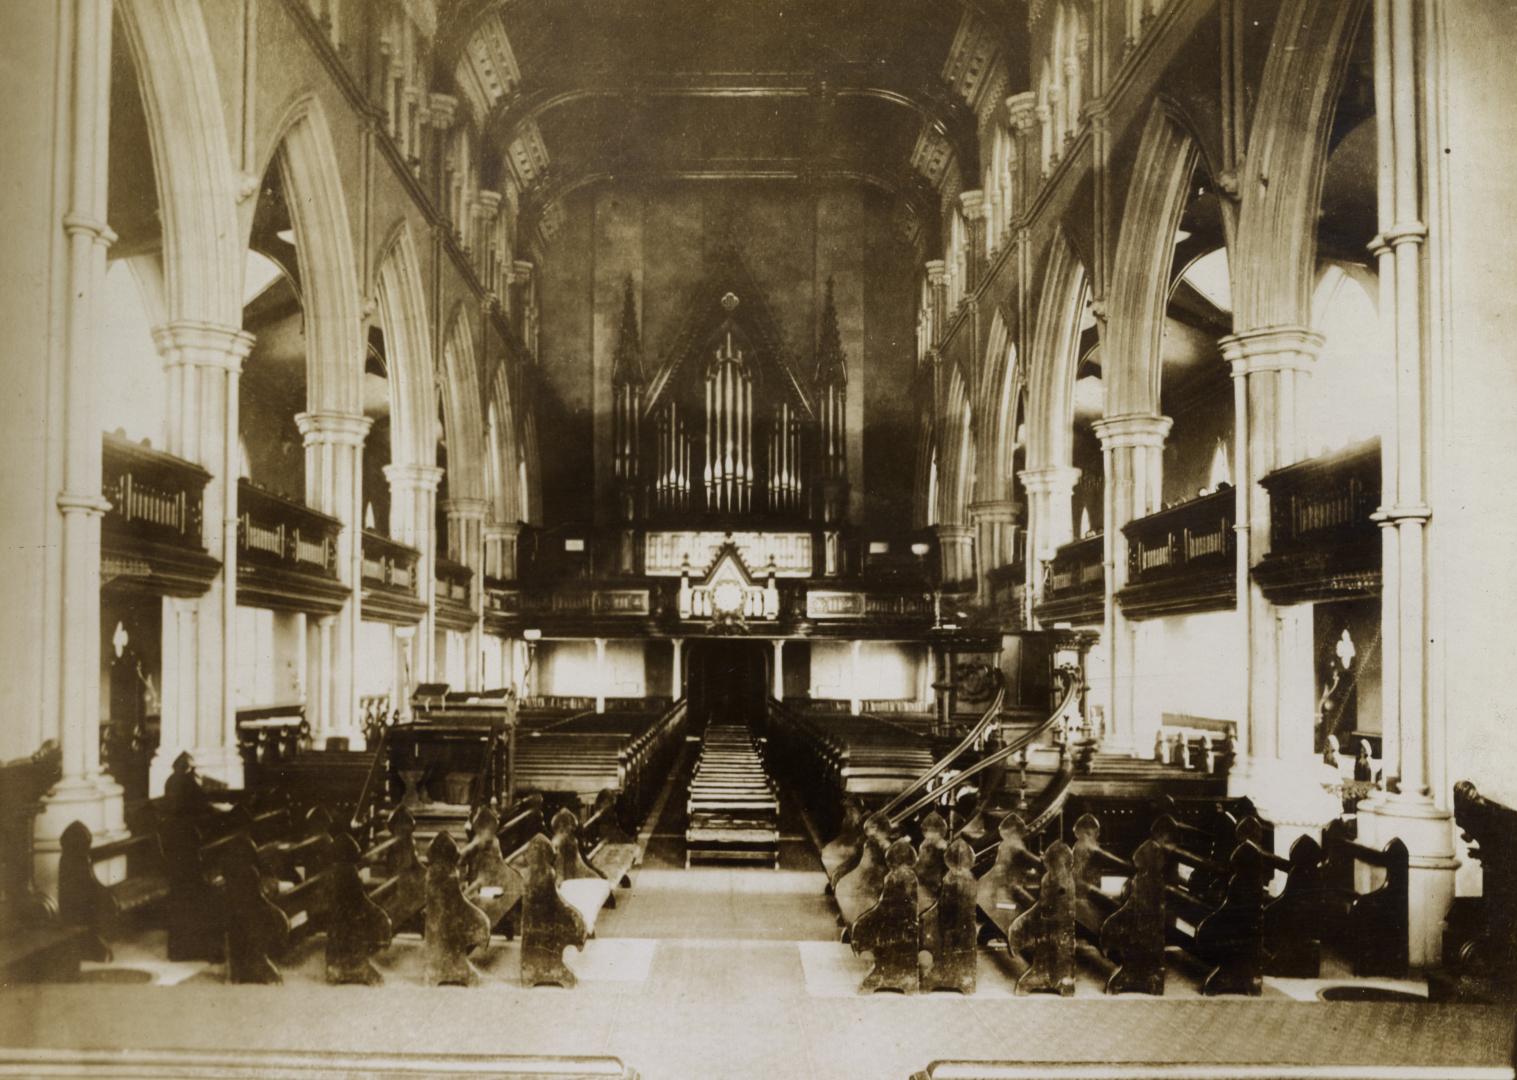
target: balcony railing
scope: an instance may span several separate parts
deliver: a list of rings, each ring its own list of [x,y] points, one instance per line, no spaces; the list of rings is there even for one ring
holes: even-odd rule
[[[102,493],[111,505],[102,524],[105,530],[127,534],[138,539],[166,543],[197,551],[204,551],[202,532],[203,491],[212,476],[198,465],[111,433],[103,436]]]
[[[418,582],[419,551],[375,532],[364,530],[362,545],[362,578],[365,586],[389,589],[416,595]]]
[[[1038,617],[1043,623],[1066,622],[1081,624],[1099,623],[1103,617],[1105,590],[1104,535],[1098,534],[1060,546],[1049,565],[1042,599],[1037,608]]]
[[[337,543],[342,527],[340,520],[311,509],[298,501],[273,493],[245,479],[238,486],[238,540],[239,560],[254,564],[272,566],[315,574],[335,580],[337,576]]]
[[[470,604],[473,571],[468,566],[442,557],[437,557],[434,568],[436,596],[439,602],[447,602],[466,607]]]
[[[1236,547],[1235,524],[1236,492],[1229,486],[1212,494],[1185,502],[1125,524],[1123,530],[1128,546],[1128,584],[1118,596],[1128,616],[1136,618],[1191,611],[1222,610],[1236,605]]]
[[[1334,453],[1274,470],[1259,482],[1270,494],[1270,551],[1254,569],[1254,576],[1271,601],[1290,603],[1377,595],[1380,581],[1380,529],[1372,519],[1382,496],[1379,440],[1370,440]]]

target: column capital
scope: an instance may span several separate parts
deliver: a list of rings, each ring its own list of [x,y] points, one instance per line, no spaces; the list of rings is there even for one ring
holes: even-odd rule
[[[1032,494],[1047,494],[1054,495],[1071,493],[1082,474],[1082,469],[1068,466],[1047,466],[1042,468],[1021,470],[1017,475],[1026,490]]]
[[[973,521],[985,523],[1016,523],[1020,517],[1020,506],[1012,499],[989,499],[971,502],[967,509]]]
[[[217,367],[239,372],[255,341],[254,335],[233,326],[189,320],[176,320],[151,329],[157,350],[172,364],[185,364],[203,367]]]
[[[1104,450],[1126,447],[1143,447],[1162,448],[1173,423],[1170,417],[1147,414],[1125,414],[1096,420],[1092,426]]]
[[[513,284],[530,281],[535,270],[535,264],[527,260],[514,260],[510,267],[511,279]]]
[[[465,520],[472,519],[483,523],[489,508],[489,502],[483,498],[463,497],[455,497],[442,500],[441,507],[449,517],[457,517]]]
[[[934,286],[942,286],[946,281],[946,262],[941,259],[927,260],[924,265],[929,283]]]
[[[403,489],[429,491],[435,491],[446,471],[440,466],[419,464],[390,464],[383,467],[383,472],[392,489]]]
[[[985,214],[985,198],[983,190],[975,189],[961,192],[959,196],[960,207],[965,217],[971,220],[979,220]]]
[[[1024,132],[1032,127],[1035,121],[1036,107],[1036,94],[1031,90],[1009,96],[1005,102],[1009,123],[1015,131]]]
[[[295,418],[298,429],[304,437],[304,445],[308,447],[323,445],[344,445],[362,447],[373,420],[362,415],[334,412],[316,411],[297,414]]]
[[[1257,372],[1292,370],[1308,371],[1319,354],[1325,339],[1323,335],[1302,325],[1282,325],[1244,331],[1219,338],[1218,343],[1224,359],[1230,364],[1235,377]]]
[[[101,246],[108,248],[116,242],[118,236],[105,221],[86,214],[78,213],[70,213],[63,216],[62,223],[67,234],[72,235],[88,235]]]
[[[521,522],[500,523],[488,522],[483,527],[482,534],[485,540],[503,540],[514,541],[521,533],[523,526]]]
[[[492,216],[499,212],[503,197],[500,192],[481,188],[476,194],[477,202],[480,208]]]
[[[964,542],[971,541],[974,536],[974,530],[970,525],[954,524],[938,524],[932,527],[940,542]]]
[[[458,103],[458,99],[452,95],[436,92],[430,94],[427,105],[430,122],[433,127],[444,130],[451,128],[455,120]]]

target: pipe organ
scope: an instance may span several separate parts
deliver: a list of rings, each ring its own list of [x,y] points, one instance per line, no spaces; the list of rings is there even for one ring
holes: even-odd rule
[[[655,510],[659,512],[687,512],[691,509],[692,443],[687,430],[686,420],[680,413],[678,402],[671,400],[659,410],[656,435],[656,474],[653,482]]]
[[[803,509],[801,459],[801,423],[789,401],[784,401],[775,410],[770,434],[767,462],[768,490],[768,509],[774,513],[796,513]]]
[[[753,381],[751,372],[744,362],[742,350],[734,348],[730,331],[706,372],[706,453],[704,478],[707,511],[721,513],[745,513],[751,510],[754,479],[752,444]]]

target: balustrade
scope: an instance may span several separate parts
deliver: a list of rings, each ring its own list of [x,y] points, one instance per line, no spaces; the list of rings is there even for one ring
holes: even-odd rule
[[[1044,593],[1037,610],[1038,617],[1043,623],[1068,622],[1087,625],[1099,623],[1103,617],[1105,584],[1104,535],[1097,534],[1059,547],[1047,567]]]
[[[418,591],[418,570],[420,559],[419,551],[375,532],[364,530],[362,545],[362,577],[364,586],[402,592],[415,596]]]
[[[1374,596],[1379,591],[1381,540],[1373,515],[1382,499],[1379,440],[1370,440],[1334,453],[1274,470],[1259,481],[1270,494],[1270,550],[1252,572],[1268,598],[1277,604]]]
[[[203,489],[212,477],[198,465],[115,434],[106,434],[103,439],[102,493],[111,505],[103,520],[102,528],[145,541],[162,542],[197,551],[204,551],[202,532]]]
[[[1187,611],[1222,610],[1236,605],[1236,547],[1235,524],[1236,492],[1229,486],[1217,492],[1167,508],[1124,525],[1128,551],[1128,584],[1118,596],[1126,613],[1133,619]]]
[[[260,563],[317,574],[335,580],[337,576],[337,542],[342,526],[340,520],[311,509],[304,504],[266,490],[245,479],[239,483],[238,504],[238,537],[239,565]]]

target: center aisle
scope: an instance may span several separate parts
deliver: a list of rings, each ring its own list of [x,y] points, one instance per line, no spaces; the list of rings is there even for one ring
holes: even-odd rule
[[[774,871],[739,867],[699,866],[685,869],[685,840],[690,818],[686,798],[700,746],[692,739],[669,781],[668,795],[647,836],[643,864],[634,873],[635,887],[618,897],[618,907],[603,912],[596,929],[597,938],[652,938],[669,940],[782,941],[837,942],[836,912],[825,894],[826,878],[794,798],[779,792],[779,869]]]

